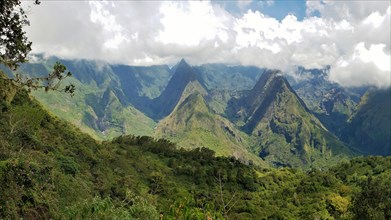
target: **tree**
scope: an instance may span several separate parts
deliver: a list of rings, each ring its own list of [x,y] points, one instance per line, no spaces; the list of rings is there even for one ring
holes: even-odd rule
[[[219,176],[215,177],[215,179],[218,184],[218,196],[220,200],[221,201],[219,201],[223,216],[224,216],[224,218],[228,219],[228,215],[231,210],[236,204],[239,200],[236,197],[236,191],[233,192],[228,200],[228,202],[224,197],[224,191],[223,193],[224,184],[222,180],[220,169],[217,174]]]
[[[350,204],[350,200],[345,197],[343,197],[338,194],[332,193],[332,194],[328,196],[327,201],[328,209],[329,213],[330,213],[339,218],[348,211],[348,208]]]
[[[158,194],[162,192],[163,192],[164,180],[164,176],[159,172],[154,172],[156,171],[152,172],[149,178],[150,186],[150,188],[149,192],[154,195]]]
[[[32,42],[27,39],[26,33],[23,29],[23,27],[29,24],[25,10],[21,6],[21,0],[0,0],[0,63],[13,70],[17,70],[18,66],[23,63],[27,62],[26,58],[31,49]],[[52,71],[48,76],[31,78],[27,77],[23,77],[17,73],[15,78],[7,78],[4,74],[0,74],[0,78],[8,81],[20,88],[25,88],[29,91],[43,88],[46,91],[52,90],[61,91],[73,95],[75,90],[75,85],[70,84],[60,89],[61,82],[66,78],[72,75],[71,73],[66,71],[66,67],[58,62],[54,66]],[[40,4],[39,0],[35,0],[35,4]]]
[[[369,176],[366,181],[362,183],[362,190],[354,199],[352,209],[355,219],[391,219],[391,181],[388,176],[382,176],[376,177]]]
[[[16,69],[20,63],[23,63],[27,61],[26,58],[27,54],[31,51],[31,47],[32,43],[27,39],[25,30],[23,32],[23,26],[29,25],[29,21],[27,20],[27,16],[24,10],[21,6],[21,0],[0,0],[0,63],[1,63],[11,68]],[[35,4],[39,4],[39,0],[35,0]]]
[[[71,72],[67,72],[65,66],[59,62],[56,62],[53,67],[53,71],[46,76],[42,77],[33,77],[35,78],[24,77],[17,73],[15,79],[4,79],[9,80],[16,86],[20,88],[26,88],[29,92],[32,90],[43,89],[47,92],[51,90],[56,91],[62,91],[69,94],[73,96],[75,91],[75,87],[72,83],[68,85],[63,88],[60,88],[61,82],[66,78],[72,76]]]

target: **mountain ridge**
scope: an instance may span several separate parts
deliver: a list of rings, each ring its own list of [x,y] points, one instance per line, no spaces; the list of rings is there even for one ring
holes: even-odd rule
[[[154,129],[158,123],[168,117],[186,98],[191,93],[201,93],[202,102],[197,101],[194,106],[199,106],[204,102],[208,108],[208,113],[212,122],[218,124],[222,121],[228,126],[220,126],[222,134],[233,133],[245,141],[236,143],[235,139],[231,140],[237,147],[251,152],[256,156],[261,154],[265,158],[273,151],[278,154],[277,148],[273,150],[265,146],[279,145],[286,150],[282,158],[274,160],[280,162],[287,159],[291,154],[301,155],[303,161],[297,160],[293,163],[282,162],[281,165],[299,166],[304,163],[305,168],[317,163],[309,162],[322,157],[322,151],[334,158],[334,153],[326,153],[331,149],[322,150],[323,143],[328,143],[346,149],[335,136],[339,128],[338,112],[345,111],[343,105],[351,100],[350,90],[339,90],[338,86],[324,82],[325,72],[306,78],[299,84],[290,85],[289,75],[279,76],[269,82],[274,85],[259,82],[262,77],[267,78],[268,70],[252,67],[228,66],[221,64],[206,64],[194,67],[189,65],[184,59],[170,69],[165,65],[149,67],[134,67],[123,65],[100,65],[100,63],[84,61],[76,63],[68,62],[74,70],[80,71],[71,80],[79,89],[75,97],[71,99],[62,95],[39,92],[34,94],[51,112],[75,124],[88,133],[100,139],[109,139],[121,134],[133,133],[139,135],[152,135],[156,133]],[[21,70],[30,70],[49,69],[51,60],[46,63],[22,66]],[[234,102],[244,109],[241,117],[233,117],[238,111],[230,111]],[[104,94],[109,94],[111,102],[100,102]],[[325,112],[315,112],[318,103],[324,106]],[[312,88],[317,93],[315,97],[302,95],[309,94]],[[350,114],[352,107],[349,103],[344,119]],[[292,107],[277,105],[283,101],[289,105],[302,107]],[[84,80],[85,84],[77,79],[84,73],[92,76],[83,76],[80,80]],[[275,115],[269,108],[273,104],[273,109],[279,109]],[[86,67],[77,70],[78,65],[86,65]],[[194,132],[192,140],[199,138]],[[59,99],[64,99],[62,103],[54,102]],[[308,107],[309,100],[315,104]],[[350,146],[354,143],[344,139]],[[288,112],[292,110],[296,111],[295,115]],[[243,101],[243,97],[248,97],[248,101]],[[311,132],[315,127],[318,132]],[[261,101],[268,98],[270,102]],[[334,121],[338,121],[335,125],[330,123]],[[206,144],[197,144],[202,147]],[[354,146],[350,149],[355,152]],[[287,121],[291,126],[285,125]],[[222,90],[217,89],[221,85]],[[286,100],[294,100],[292,103]],[[338,149],[334,150],[338,155]],[[339,152],[344,153],[345,149]]]
[[[233,100],[228,114],[232,115],[241,122],[243,130],[256,139],[261,144],[253,150],[259,153],[263,159],[269,159],[274,163],[289,166],[311,166],[315,160],[322,160],[331,158],[335,152],[350,157],[346,146],[337,140],[333,135],[329,134],[327,130],[317,118],[312,114],[301,99],[297,95],[286,80],[279,71],[269,71],[262,76],[251,91],[245,96],[237,100]],[[332,147],[330,143],[337,145]],[[344,148],[344,150],[337,148]]]
[[[391,98],[391,88],[379,90],[370,90],[365,93],[360,102],[355,112],[350,118],[346,127],[344,128],[342,138],[347,142],[355,146],[367,154],[387,155],[391,155]]]
[[[232,124],[226,119],[212,112],[208,106],[205,100],[208,94],[204,92],[204,94],[196,89],[186,91],[178,104],[170,114],[158,123],[155,133],[157,137],[164,138],[174,141],[180,146],[188,149],[192,149],[200,147],[207,147],[215,151],[218,155],[229,156],[233,156],[245,163],[249,163],[250,159],[255,165],[263,164],[263,166],[267,166],[262,160],[255,155],[249,152],[249,149],[246,148],[248,139]],[[200,84],[196,80],[194,84]],[[190,84],[189,83],[190,87],[195,87]]]
[[[154,115],[151,116],[156,120],[159,120],[170,114],[178,103],[186,87],[190,82],[197,81],[196,75],[192,67],[183,59],[174,67],[174,73],[166,87],[163,91],[160,96],[152,100],[151,101],[151,107],[153,111]]]

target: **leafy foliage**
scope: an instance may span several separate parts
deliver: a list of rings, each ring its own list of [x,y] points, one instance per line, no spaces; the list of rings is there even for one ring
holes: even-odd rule
[[[5,75],[0,75],[0,76],[4,77],[3,80],[8,80],[16,86],[20,88],[26,88],[30,92],[33,90],[44,89],[45,92],[52,91],[60,91],[69,94],[73,96],[75,92],[75,84],[69,84],[63,88],[59,88],[63,80],[71,76],[72,76],[71,72],[67,71],[65,66],[59,62],[56,62],[53,67],[53,71],[46,76],[40,77],[32,77],[34,78],[27,77],[23,77],[22,75],[17,73],[15,78],[8,78],[3,76]]]
[[[0,63],[4,64],[11,68],[15,68],[21,63],[25,63],[27,54],[31,51],[31,43],[25,35],[26,33],[22,27],[29,24],[26,13],[22,7],[20,6],[21,2],[20,0],[1,0],[0,3]],[[35,4],[39,4],[39,0],[35,0]]]
[[[16,70],[19,65],[27,61],[26,57],[31,50],[32,43],[25,37],[26,33],[23,29],[23,26],[29,25],[26,13],[22,6],[20,0],[0,0],[0,64],[4,65],[12,70]],[[52,90],[60,90],[73,95],[76,87],[72,84],[67,85],[62,89],[58,89],[62,80],[72,75],[70,72],[66,72],[66,67],[60,63],[56,62],[51,73],[44,77],[23,77],[17,73],[15,78],[9,78],[2,72],[0,72],[0,78],[8,81],[21,88],[27,88],[28,91],[35,90],[43,88],[47,91]],[[39,0],[35,0],[35,4],[40,4]]]

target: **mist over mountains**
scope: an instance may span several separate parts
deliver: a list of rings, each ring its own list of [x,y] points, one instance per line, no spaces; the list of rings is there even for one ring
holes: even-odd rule
[[[87,133],[98,139],[109,139],[124,134],[147,135],[166,138],[173,141],[186,148],[207,147],[215,151],[219,155],[232,155],[245,161],[260,163],[270,163],[276,166],[309,167],[321,167],[355,155],[367,154],[390,155],[390,129],[387,123],[390,119],[390,113],[386,110],[381,111],[372,109],[389,109],[390,91],[366,87],[354,88],[345,88],[327,80],[328,69],[310,69],[298,68],[294,75],[271,70],[248,66],[233,66],[221,64],[206,64],[192,67],[183,59],[171,68],[167,65],[143,66],[112,65],[95,61],[81,60],[61,60],[75,76],[71,80],[77,86],[77,94],[73,98],[57,93],[34,92],[34,96],[50,111],[62,118],[71,122]],[[25,74],[34,73],[45,74],[57,58],[53,57],[31,64],[23,64],[19,70]],[[378,127],[377,121],[386,122]],[[60,98],[66,101],[58,104]]]

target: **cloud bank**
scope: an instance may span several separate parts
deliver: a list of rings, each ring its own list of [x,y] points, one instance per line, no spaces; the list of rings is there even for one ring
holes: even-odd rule
[[[33,52],[73,59],[81,58],[102,60],[112,63],[120,63],[134,65],[147,65],[177,62],[181,57],[193,64],[212,63],[222,63],[239,64],[281,69],[287,71],[296,66],[302,66],[306,68],[321,68],[331,65],[329,79],[346,86],[374,85],[380,87],[387,87],[391,85],[390,62],[390,25],[391,7],[389,1],[307,1],[306,17],[299,21],[295,16],[288,14],[282,21],[267,16],[258,10],[250,9],[239,15],[230,13],[218,4],[211,2],[179,2],[103,1],[90,2],[82,1],[45,1],[39,6],[33,6],[28,14],[32,24],[26,30],[29,38],[33,43]],[[29,3],[23,3],[26,8]]]

